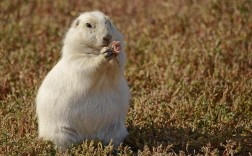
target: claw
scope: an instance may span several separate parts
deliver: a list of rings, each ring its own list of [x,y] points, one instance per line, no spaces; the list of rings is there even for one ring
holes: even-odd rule
[[[110,51],[106,53],[108,54],[105,55],[105,58],[108,58],[112,56],[113,54],[114,56],[114,53]]]
[[[104,47],[102,48],[100,53],[106,58],[110,59],[111,58],[119,54],[120,52],[120,42],[118,41],[113,41],[108,47]]]

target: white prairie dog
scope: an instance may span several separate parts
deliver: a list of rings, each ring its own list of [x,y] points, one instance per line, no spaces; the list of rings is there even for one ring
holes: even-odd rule
[[[128,108],[130,97],[130,93],[128,85],[123,73],[125,62],[125,55],[124,50],[123,37],[111,22],[108,17],[98,11],[89,12],[83,13],[75,20],[65,36],[62,52],[62,57],[45,78],[40,87],[36,99],[36,109],[38,120],[38,125],[39,137],[45,140],[49,140],[55,143],[57,147],[65,150],[72,145],[80,142],[86,139],[97,139],[101,140],[106,144],[113,140],[113,145],[118,146],[128,134],[125,124],[125,120]]]

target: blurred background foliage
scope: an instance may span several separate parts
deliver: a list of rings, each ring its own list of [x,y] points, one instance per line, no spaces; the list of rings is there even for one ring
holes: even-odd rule
[[[125,0],[96,0],[57,1],[43,0],[34,1],[24,0],[1,0],[0,5],[0,155],[63,155],[55,149],[52,143],[42,141],[37,139],[37,127],[34,103],[36,92],[46,74],[60,58],[60,53],[64,36],[72,21],[82,12],[94,10],[100,10],[109,16],[113,22],[124,35],[128,60],[125,74],[128,80],[132,93],[132,99],[126,124],[130,133],[123,145],[114,150],[111,145],[103,146],[97,141],[87,141],[80,145],[74,147],[65,154],[76,155],[212,155],[252,155],[252,0],[144,0],[129,1]]]

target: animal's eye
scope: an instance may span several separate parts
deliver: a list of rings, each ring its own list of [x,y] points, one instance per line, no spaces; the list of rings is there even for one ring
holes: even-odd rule
[[[92,28],[92,25],[90,23],[86,23],[86,25],[88,28]]]

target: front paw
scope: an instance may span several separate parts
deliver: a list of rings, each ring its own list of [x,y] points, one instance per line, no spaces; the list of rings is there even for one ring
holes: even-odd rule
[[[110,47],[103,47],[100,52],[100,53],[104,58],[109,59],[113,58],[115,55],[113,51]]]

